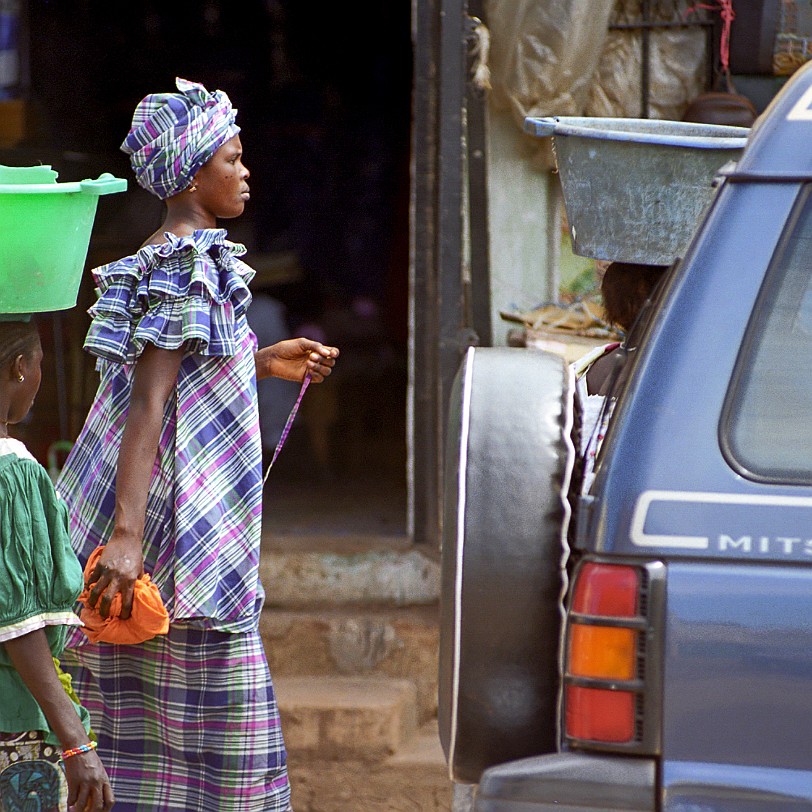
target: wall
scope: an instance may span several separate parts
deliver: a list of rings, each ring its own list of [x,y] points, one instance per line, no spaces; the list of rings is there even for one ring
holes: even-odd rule
[[[531,309],[539,304],[556,298],[559,285],[560,230],[559,223],[559,185],[555,176],[545,169],[536,168],[530,160],[527,137],[518,128],[510,113],[495,110],[491,107],[489,111],[488,175],[491,275],[491,304],[494,346],[505,345],[511,324],[500,317],[500,311]]]

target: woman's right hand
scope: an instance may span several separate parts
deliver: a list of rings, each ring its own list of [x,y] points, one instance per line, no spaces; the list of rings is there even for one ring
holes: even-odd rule
[[[102,552],[98,562],[88,580],[90,588],[88,603],[91,608],[97,608],[103,618],[109,617],[111,604],[116,594],[121,594],[122,606],[120,617],[123,621],[130,617],[133,599],[135,581],[143,575],[143,555],[140,538],[115,530]]]
[[[114,804],[114,795],[109,779],[100,759],[95,751],[91,751],[72,756],[63,761],[68,787],[68,809],[72,812],[100,812],[110,810]]]

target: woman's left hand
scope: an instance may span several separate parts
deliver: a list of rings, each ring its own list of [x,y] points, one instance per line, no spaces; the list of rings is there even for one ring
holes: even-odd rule
[[[330,375],[339,355],[339,350],[309,339],[301,337],[282,341],[258,351],[255,356],[258,379],[270,376],[298,382],[303,381],[306,374],[310,375],[312,382],[319,383]]]

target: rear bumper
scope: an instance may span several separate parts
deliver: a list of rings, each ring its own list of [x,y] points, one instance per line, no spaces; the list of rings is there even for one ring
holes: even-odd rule
[[[656,812],[656,772],[654,759],[565,753],[519,760],[488,769],[483,774],[476,797],[475,812],[587,812],[621,810],[625,812]]]

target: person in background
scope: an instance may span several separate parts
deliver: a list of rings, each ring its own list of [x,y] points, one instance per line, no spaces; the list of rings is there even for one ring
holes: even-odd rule
[[[146,571],[158,587],[169,616],[169,631],[137,645],[92,643],[80,632],[73,634],[63,657],[90,711],[120,808],[128,812],[283,812],[290,807],[290,790],[279,714],[258,625],[264,595],[258,571],[261,528],[262,460],[256,381],[267,376],[320,383],[331,373],[339,350],[306,338],[288,339],[260,349],[246,319],[253,270],[241,260],[245,247],[231,242],[216,221],[241,215],[251,194],[235,112],[226,94],[178,77],[177,92],[147,95],[137,106],[123,146],[140,185],[166,202],[165,220],[134,254],[93,271],[99,294],[84,347],[96,357],[101,381],[90,411],[56,486],[70,507],[72,544],[84,566],[97,545],[105,547],[89,580],[89,605],[107,617],[113,599],[120,594],[123,620],[129,615],[135,581]],[[327,495],[313,488],[312,509],[317,512]]]
[[[591,484],[595,460],[607,427],[613,405],[606,400],[615,382],[616,374],[625,362],[626,354],[629,350],[625,341],[640,312],[664,276],[665,266],[612,262],[607,267],[601,280],[601,290],[606,322],[624,333],[624,342],[612,342],[597,348],[572,364],[575,375],[577,404],[580,417],[579,456],[582,467],[582,492],[586,492]]]
[[[82,587],[82,570],[69,542],[66,506],[57,499],[50,476],[21,442],[9,436],[9,426],[19,423],[28,414],[40,386],[42,351],[36,324],[15,315],[0,318],[0,699],[0,810],[41,810],[47,812],[111,810],[115,796],[91,738],[88,713],[65,688],[55,658],[61,656],[68,628],[81,623],[72,610]]]
[[[607,325],[619,330],[624,337],[628,335],[640,311],[664,275],[665,266],[615,262],[608,264],[601,280],[601,293]],[[586,393],[592,395],[603,394],[613,371],[620,361],[622,346],[620,342],[611,342],[576,362],[576,377],[584,382]]]

